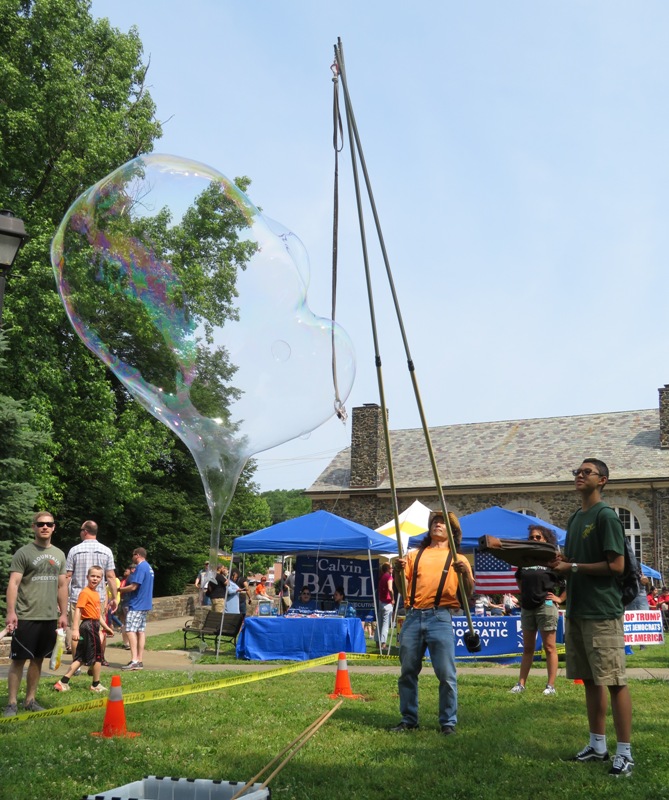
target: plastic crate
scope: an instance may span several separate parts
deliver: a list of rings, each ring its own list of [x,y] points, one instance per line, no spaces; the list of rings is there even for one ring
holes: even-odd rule
[[[141,780],[99,793],[84,796],[81,800],[230,800],[245,783],[213,780],[147,776]],[[263,800],[272,796],[269,788],[260,789],[261,783],[256,783],[249,787],[243,796],[244,800]]]

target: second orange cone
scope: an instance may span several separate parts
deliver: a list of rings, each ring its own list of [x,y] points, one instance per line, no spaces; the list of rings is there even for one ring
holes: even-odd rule
[[[346,653],[340,652],[338,659],[336,678],[334,692],[328,696],[332,699],[339,697],[354,699],[362,699],[363,695],[353,694],[351,687],[347,664]]]
[[[123,737],[135,737],[141,734],[127,731],[125,713],[121,685],[121,680],[119,675],[112,676],[111,686],[107,702],[105,715],[102,732],[94,732],[90,735],[101,736],[106,738]]]

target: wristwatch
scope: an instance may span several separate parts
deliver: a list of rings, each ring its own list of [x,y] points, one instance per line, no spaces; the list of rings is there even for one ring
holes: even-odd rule
[[[578,563],[572,563],[571,566],[571,572],[573,573],[577,573],[578,571]]]

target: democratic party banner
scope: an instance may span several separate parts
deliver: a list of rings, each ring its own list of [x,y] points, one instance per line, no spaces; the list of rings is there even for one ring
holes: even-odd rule
[[[464,637],[469,628],[467,618],[463,616],[455,616],[452,621],[455,637],[455,649],[456,659],[472,658],[476,656],[488,658],[492,657],[499,662],[512,662],[517,661],[521,658],[523,650],[523,640],[520,616],[500,616],[472,617],[473,628],[480,635],[481,645],[480,653],[470,654],[466,648]],[[564,643],[564,618],[560,615],[556,637],[558,643]],[[541,637],[538,633],[536,647],[537,652],[542,648]]]
[[[624,632],[626,645],[643,645],[664,644],[664,635],[661,610],[637,610],[635,611],[625,611],[624,618]]]
[[[299,595],[299,591],[304,585],[309,588],[316,599],[319,609],[323,603],[327,604],[332,600],[336,587],[343,587],[346,600],[354,606],[358,615],[364,618],[374,607],[374,593],[378,584],[379,559],[372,559],[373,570],[371,574],[369,560],[328,556],[298,556],[295,563],[295,595]]]

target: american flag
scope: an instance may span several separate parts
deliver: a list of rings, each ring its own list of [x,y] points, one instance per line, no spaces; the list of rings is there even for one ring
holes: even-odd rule
[[[475,592],[480,594],[513,593],[518,593],[518,585],[515,579],[516,568],[488,553],[476,550],[475,555]]]

